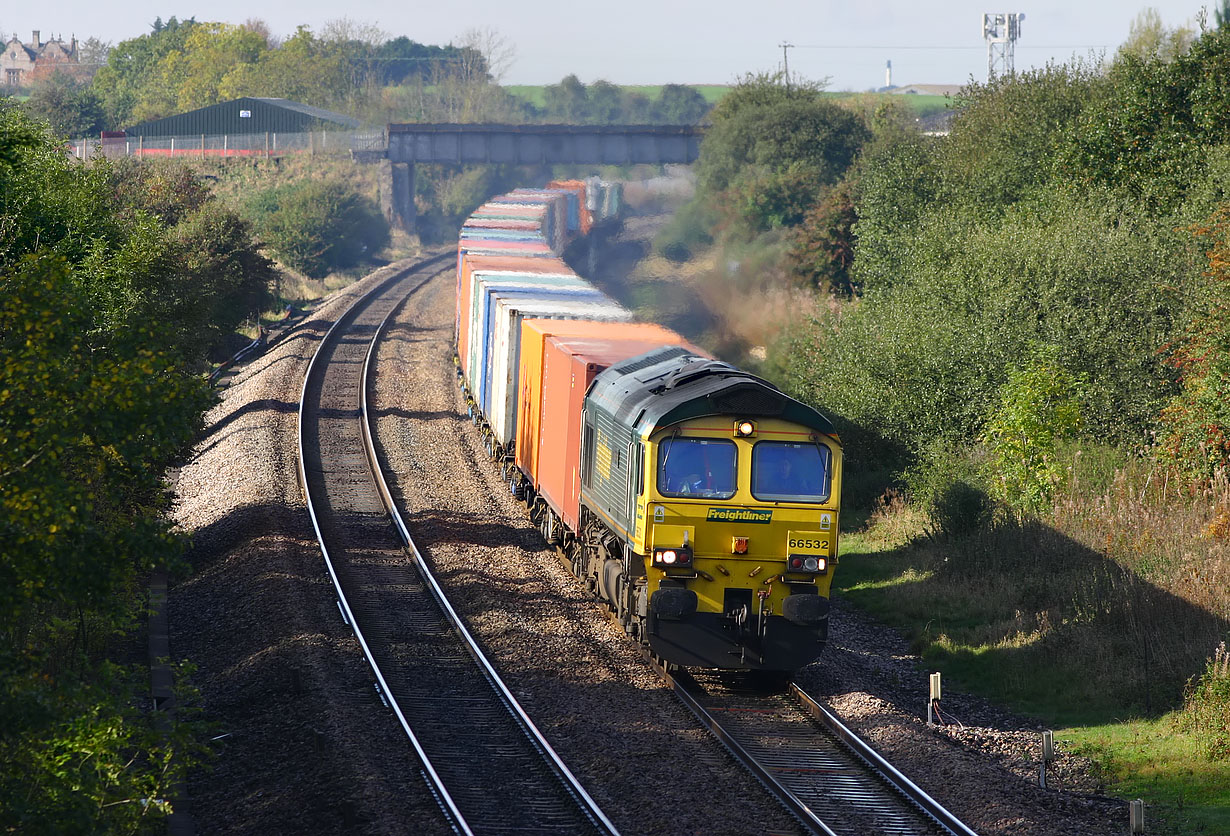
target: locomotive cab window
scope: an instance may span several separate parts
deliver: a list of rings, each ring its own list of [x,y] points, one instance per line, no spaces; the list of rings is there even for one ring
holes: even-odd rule
[[[762,501],[825,502],[829,497],[831,452],[824,444],[762,441],[752,447],[752,493],[755,498]]]
[[[734,496],[736,484],[737,446],[730,440],[671,437],[660,443],[658,451],[658,491],[664,496],[726,499]]]

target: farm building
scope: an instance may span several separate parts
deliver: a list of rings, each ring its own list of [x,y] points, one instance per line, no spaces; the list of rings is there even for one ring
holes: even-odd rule
[[[360,121],[341,114],[280,98],[243,97],[238,99],[129,127],[124,132],[128,138],[281,133],[298,133],[327,130],[356,130]]]

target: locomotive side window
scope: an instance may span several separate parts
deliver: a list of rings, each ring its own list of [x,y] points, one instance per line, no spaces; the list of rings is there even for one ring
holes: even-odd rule
[[[752,453],[752,493],[756,499],[764,501],[826,502],[830,489],[830,470],[831,450],[822,444],[762,441],[754,445]]]
[[[592,477],[594,453],[594,430],[592,425],[586,423],[584,427],[583,438],[583,451],[581,464],[582,474],[582,480],[585,487],[592,487]],[[583,413],[583,421],[586,416]]]
[[[637,443],[637,462],[636,466],[637,474],[637,488],[636,492],[638,496],[644,494],[645,485],[644,456],[645,448],[643,443]]]
[[[731,441],[718,439],[706,439],[671,437],[660,443],[658,454],[658,491],[666,497],[730,498],[735,494],[736,485],[737,446]]]

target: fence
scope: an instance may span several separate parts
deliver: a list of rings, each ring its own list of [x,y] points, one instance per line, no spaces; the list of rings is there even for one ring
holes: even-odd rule
[[[75,140],[72,151],[79,159],[90,159],[100,155],[110,159],[125,157],[186,157],[190,158],[245,157],[268,157],[303,154],[316,155],[352,155],[356,153],[383,153],[387,148],[387,135],[384,129],[364,132],[319,131],[295,133],[278,133],[160,137],[107,137],[100,140]]]

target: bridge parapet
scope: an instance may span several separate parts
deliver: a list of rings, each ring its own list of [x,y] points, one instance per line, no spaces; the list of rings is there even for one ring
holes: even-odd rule
[[[389,124],[388,129],[388,159],[395,163],[438,163],[583,164],[606,165],[689,163],[696,161],[703,132],[699,127],[674,125],[616,125],[590,126],[568,125],[436,124]]]

